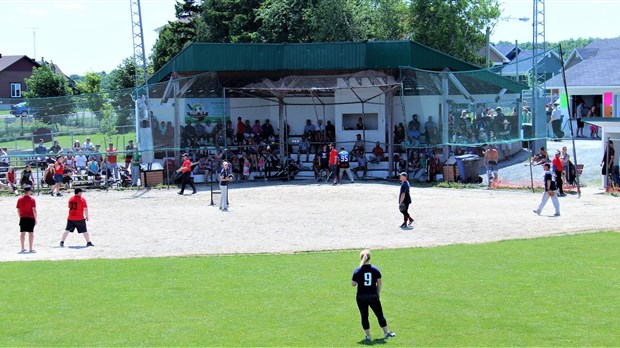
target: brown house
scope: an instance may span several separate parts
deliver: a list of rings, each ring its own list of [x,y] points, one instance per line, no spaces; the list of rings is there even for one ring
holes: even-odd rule
[[[13,55],[7,56],[0,54],[0,99],[6,98],[9,99],[19,99],[23,97],[23,93],[26,89],[25,79],[31,76],[34,67],[40,67],[39,63],[25,55]]]

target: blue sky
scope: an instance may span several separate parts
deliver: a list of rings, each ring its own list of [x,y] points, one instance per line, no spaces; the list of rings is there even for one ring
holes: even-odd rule
[[[35,31],[37,59],[53,60],[67,74],[83,74],[90,71],[112,71],[124,58],[132,55],[130,0],[0,0],[0,12],[3,18],[0,22],[0,53],[7,55],[25,54],[33,58],[35,47],[33,37]],[[620,6],[620,0],[546,0],[546,39],[552,41],[582,37],[620,37],[620,27],[617,23]],[[145,41],[148,56],[157,36],[153,30],[174,19],[174,0],[141,0]],[[532,23],[508,19],[497,24],[494,28],[490,41],[504,40],[524,42],[532,40]],[[532,17],[532,0],[500,0],[504,17]]]

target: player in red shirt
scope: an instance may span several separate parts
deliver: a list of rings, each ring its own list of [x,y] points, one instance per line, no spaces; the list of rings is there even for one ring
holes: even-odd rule
[[[179,191],[178,194],[183,196],[186,185],[189,183],[193,190],[192,194],[198,193],[195,187],[191,178],[191,167],[192,163],[189,159],[189,154],[183,154],[183,165],[176,171],[182,174],[181,179],[182,184],[180,193]]]
[[[69,199],[68,204],[69,212],[67,220],[67,224],[60,243],[60,247],[64,247],[64,243],[69,233],[77,229],[79,234],[83,234],[86,241],[87,242],[86,247],[90,247],[94,246],[91,241],[87,229],[86,222],[89,218],[88,207],[86,201],[82,196],[83,189],[77,187],[74,191],[75,195]]]
[[[334,175],[334,180],[333,185],[337,184],[338,175],[336,171],[336,166],[338,162],[338,152],[336,149],[334,144],[329,144],[330,149],[329,156],[329,168],[330,172],[329,176]],[[329,177],[326,179],[329,180]]]
[[[23,189],[24,191],[24,195],[18,199],[16,207],[20,221],[19,223],[20,227],[20,232],[21,252],[23,253],[27,251],[25,248],[25,236],[27,232],[29,235],[29,250],[31,254],[37,252],[33,249],[34,235],[34,228],[36,224],[37,218],[36,204],[35,200],[31,195],[31,187],[26,185]]]
[[[552,161],[552,165],[554,169],[554,170],[556,185],[559,191],[559,196],[565,196],[565,193],[563,191],[563,180],[562,182],[563,167],[562,163],[560,159],[561,152],[557,151]]]

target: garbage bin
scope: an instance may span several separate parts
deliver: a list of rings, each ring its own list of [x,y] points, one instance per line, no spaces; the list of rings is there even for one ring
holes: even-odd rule
[[[458,171],[459,181],[465,183],[475,183],[479,182],[479,163],[480,157],[477,155],[464,155],[460,156],[456,156],[456,164],[459,170]]]
[[[159,163],[155,162],[153,163],[145,163],[141,164],[141,183],[143,187],[153,187],[163,183],[163,170],[164,172],[163,166]]]

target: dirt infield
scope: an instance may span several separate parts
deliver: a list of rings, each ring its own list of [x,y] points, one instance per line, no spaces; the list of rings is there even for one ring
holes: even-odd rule
[[[531,212],[539,203],[542,194],[522,191],[492,191],[481,189],[465,190],[438,188],[413,188],[413,215],[416,220],[412,229],[403,230],[398,227],[402,219],[397,206],[398,183],[358,183],[335,186],[303,183],[254,186],[233,185],[230,192],[230,212],[222,212],[210,205],[210,195],[204,188],[196,195],[178,196],[175,190],[84,192],[90,208],[89,228],[95,248],[84,248],[84,238],[75,233],[70,235],[64,248],[57,247],[66,221],[68,194],[63,197],[36,196],[40,221],[35,230],[35,254],[19,254],[18,220],[15,207],[16,197],[0,197],[0,215],[4,241],[0,246],[0,261],[154,257],[167,256],[243,253],[281,253],[358,248],[388,248],[417,247],[484,242],[603,230],[619,230],[617,219],[619,211],[618,198],[603,195],[595,188],[586,189],[579,200],[576,196],[561,197],[562,217],[551,217],[553,209],[550,201],[540,217]]]

